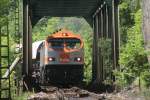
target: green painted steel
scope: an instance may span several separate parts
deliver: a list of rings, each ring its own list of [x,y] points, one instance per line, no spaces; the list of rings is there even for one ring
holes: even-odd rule
[[[9,23],[11,18],[8,16],[6,17],[6,21],[0,28],[0,100],[12,100],[11,95],[11,91],[10,76],[10,56],[9,51],[10,53],[9,46],[10,48],[9,43]],[[19,34],[19,1],[21,0],[15,0],[15,14],[12,19],[13,19],[15,23],[14,22],[15,34],[17,37]],[[7,9],[8,13],[9,16],[9,10],[10,12],[11,7]],[[6,71],[8,74],[7,76],[3,75],[5,74]]]
[[[112,84],[113,81],[115,81],[115,77],[112,74],[115,69],[119,68],[119,62],[118,64],[119,56],[119,37],[118,24],[119,26],[118,19],[118,6],[119,0],[106,0],[101,4],[95,12],[93,16],[93,27],[94,31],[93,48],[93,80],[97,83],[105,83],[107,82]],[[104,47],[99,43],[104,42],[104,41],[109,43],[110,46],[108,50],[109,51],[106,55],[106,49],[105,52],[103,51]],[[109,53],[111,54],[108,54]]]
[[[33,12],[33,16],[58,16],[56,17],[61,16],[59,17],[68,16],[85,16],[90,15],[88,14],[94,10],[94,8],[103,0],[31,0],[31,4]]]
[[[10,75],[7,76],[9,77],[3,77],[4,72],[7,70],[9,70],[9,31],[8,26],[9,22],[8,21],[8,17],[6,23],[6,24],[0,27],[0,100],[4,100],[3,99],[7,100],[11,100],[10,84]]]
[[[98,7],[104,0],[31,0],[29,3],[31,9],[32,15],[32,23],[33,25],[41,18],[45,16],[59,17],[63,17],[78,16],[84,17],[90,24],[92,24],[92,20],[91,17],[95,11]]]

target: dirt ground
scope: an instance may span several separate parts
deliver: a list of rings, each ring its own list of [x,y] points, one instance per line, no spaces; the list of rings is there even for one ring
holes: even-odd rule
[[[46,88],[42,91],[38,93],[32,94],[34,95],[29,96],[27,100],[150,100],[150,98],[148,97],[144,97],[144,96],[140,94],[140,92],[138,88],[126,89],[119,92],[114,93],[116,92],[108,93],[106,92],[102,93],[98,93],[90,92],[86,90],[82,89],[78,87],[64,88],[53,87],[50,87]]]

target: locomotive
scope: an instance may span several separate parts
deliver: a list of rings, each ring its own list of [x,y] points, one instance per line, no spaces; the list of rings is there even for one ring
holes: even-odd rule
[[[32,59],[33,59],[32,76],[37,80],[35,81],[43,85],[46,84],[75,84],[79,83],[83,80],[83,76],[84,58],[84,46],[83,41],[80,35],[72,33],[72,32],[65,29],[60,29],[62,30],[57,31],[52,34],[51,34],[44,40],[33,43],[32,52],[33,52]]]

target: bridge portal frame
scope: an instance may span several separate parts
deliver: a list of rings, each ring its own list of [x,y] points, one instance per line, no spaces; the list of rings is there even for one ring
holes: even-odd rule
[[[105,74],[104,65],[104,61],[103,57],[101,53],[101,50],[98,45],[98,42],[100,38],[107,38],[112,40],[111,48],[112,50],[112,56],[109,57],[112,59],[113,65],[112,63],[113,69],[115,69],[119,67],[118,59],[119,61],[119,38],[120,40],[119,32],[119,28],[118,30],[119,24],[119,16],[118,14],[119,10],[118,8],[119,0],[101,0],[103,1],[91,15],[87,17],[83,16],[84,18],[88,19],[89,25],[90,23],[93,28],[93,52],[92,75],[92,81],[97,81],[95,82],[101,83],[105,80],[107,75]],[[30,76],[31,69],[30,69],[32,65],[32,18],[32,9],[30,5],[30,1],[28,0],[23,0],[23,67],[22,69],[23,75],[28,76]],[[112,80],[116,81],[115,80],[115,79],[112,75]],[[92,22],[94,23],[91,23]]]

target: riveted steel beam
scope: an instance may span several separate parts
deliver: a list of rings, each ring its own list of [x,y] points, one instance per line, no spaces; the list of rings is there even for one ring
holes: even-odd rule
[[[23,63],[22,74],[24,75],[28,74],[28,57],[29,59],[28,54],[28,43],[29,45],[28,40],[28,29],[29,31],[28,26],[28,22],[29,18],[28,20],[29,12],[28,14],[29,10],[29,4],[28,0],[23,0]]]
[[[110,38],[108,36],[108,25],[109,27],[108,20],[108,6],[107,4],[105,8],[106,14],[106,38]]]
[[[119,7],[118,9],[119,0],[115,0],[114,3],[114,16],[115,20],[114,18],[115,22],[115,40],[116,46],[115,44],[116,48],[115,46],[116,58],[116,67],[118,70],[119,66],[119,59],[120,45],[120,40],[119,27]]]
[[[99,29],[100,27],[99,40],[99,42],[102,37],[103,39],[104,34],[104,28],[102,27],[104,27],[103,23],[104,25],[103,21],[104,23],[103,13],[103,8],[102,7],[104,7],[102,4],[101,7],[102,9],[100,10],[99,15],[100,20],[101,20],[99,24],[100,24],[99,27],[100,25]],[[100,72],[98,73],[101,73],[101,77],[100,82],[101,82],[101,84],[104,79],[104,73],[103,75],[104,71],[103,68],[104,70],[104,66],[103,59],[104,61],[102,53],[102,49],[103,48],[99,47],[99,53],[100,51],[99,56],[100,62],[99,60],[100,64],[101,68],[100,66]],[[99,43],[99,45],[100,45],[100,44]]]
[[[106,38],[106,34],[107,36],[106,31],[106,5],[105,5],[102,10],[103,16],[103,37]]]
[[[96,34],[95,36],[96,31],[96,27],[95,22],[96,24],[95,18],[93,18],[93,43],[92,47],[93,45],[92,56],[92,81],[95,81],[96,79],[96,72],[97,74],[96,65],[96,58],[97,60],[96,55],[96,43],[95,45],[96,42],[95,37],[96,39]]]
[[[100,82],[101,77],[101,73],[100,73],[102,65],[101,67],[100,54],[99,42],[98,44],[99,40],[99,33],[100,35],[99,28],[99,15],[98,14],[95,16],[96,20],[96,33],[95,31],[96,35],[95,33],[96,36],[95,41],[96,39],[96,43],[94,44],[96,44],[96,48],[97,54],[96,53],[97,60],[96,58],[97,63],[96,66],[97,64],[96,71],[97,69],[97,74],[96,81],[99,82]]]
[[[99,7],[98,8],[94,14],[93,13],[93,17],[95,17],[106,4],[105,0],[103,3],[104,4],[99,5],[101,6]]]
[[[116,0],[112,0],[111,3],[112,4],[108,6],[108,14],[109,12],[108,20],[109,28],[108,26],[108,31],[109,35],[107,36],[111,37],[112,41],[112,54],[113,68],[114,69],[118,68],[119,64],[118,62],[119,60],[119,41],[120,43],[119,39],[120,35],[119,37],[119,33],[118,29],[119,31],[118,27],[119,29],[118,19],[119,21],[118,16],[119,16],[118,13],[118,1]],[[113,77],[112,78],[115,82],[115,77]]]
[[[111,18],[110,22],[111,21],[110,29],[112,42],[112,56],[113,66],[112,64],[113,68],[114,70],[116,66],[116,51],[115,46],[116,48],[115,38],[116,40],[115,33],[115,22],[114,18],[115,20],[114,16],[115,18],[114,13],[114,0],[112,0],[111,3],[110,7],[109,5],[110,9],[110,14]],[[112,75],[112,79],[114,80],[115,79]]]
[[[99,82],[102,82],[103,78],[103,73],[102,75],[103,71],[103,58],[101,53],[101,49],[102,48],[98,47],[98,51],[99,51],[98,55],[99,59],[98,58],[99,63],[98,67],[100,67],[100,69],[98,73],[99,73],[100,77]],[[99,18],[98,16],[99,20],[99,22],[98,26],[99,34],[98,35],[99,39],[102,38],[103,34],[103,23],[102,10],[100,10],[98,14]],[[98,44],[99,46],[99,43]]]
[[[30,69],[32,65],[32,35],[31,31],[32,33],[31,29],[32,31],[31,21],[31,17],[30,13],[29,9],[30,11],[29,5],[29,1],[27,0],[23,0],[23,70],[22,68],[23,72],[22,70],[23,73],[21,74],[25,75],[29,75]]]
[[[29,15],[29,21],[28,25],[29,23],[28,27],[29,31],[28,29],[28,71],[30,77],[32,73],[31,74],[32,66],[32,28],[31,15]]]

